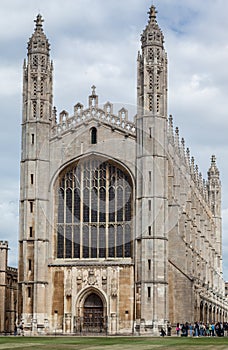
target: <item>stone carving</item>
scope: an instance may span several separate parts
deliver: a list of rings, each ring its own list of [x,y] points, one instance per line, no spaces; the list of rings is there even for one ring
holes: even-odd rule
[[[112,279],[111,284],[111,296],[113,297],[117,297],[118,290],[117,289],[117,281],[114,277],[114,279]]]
[[[72,283],[71,274],[71,270],[68,270],[67,273],[65,287],[65,295],[67,296],[71,296],[72,292]]]

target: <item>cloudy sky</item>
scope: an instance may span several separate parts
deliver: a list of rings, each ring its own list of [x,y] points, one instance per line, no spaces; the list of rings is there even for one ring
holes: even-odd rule
[[[29,0],[1,0],[0,5],[1,16],[0,27],[0,105],[1,109],[0,150],[1,167],[0,176],[0,239],[9,241],[11,249],[9,255],[11,265],[17,266],[19,178],[22,71],[23,60],[26,56],[27,41],[33,32],[35,16],[40,12],[45,19],[44,28],[51,44],[51,55],[54,62],[54,102],[59,112],[64,109],[71,113],[75,104],[79,101],[86,105],[91,85],[96,84],[100,103],[110,101],[118,105],[123,103],[133,110],[136,103],[136,64],[137,52],[140,47],[140,36],[148,20],[147,12],[153,0]],[[158,13],[158,21],[165,35],[165,44],[169,61],[169,114],[173,114],[174,120],[196,160],[205,179],[212,154],[216,154],[218,166],[221,172],[223,204],[223,232],[224,278],[228,281],[228,136],[228,0],[154,0]]]

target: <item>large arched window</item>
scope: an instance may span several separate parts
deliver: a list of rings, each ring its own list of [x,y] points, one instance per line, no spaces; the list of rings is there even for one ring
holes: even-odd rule
[[[125,170],[110,161],[101,162],[98,158],[88,158],[68,168],[61,173],[57,185],[57,202],[56,206],[58,214],[57,217],[57,258],[64,258],[91,259],[102,258],[126,258],[131,257],[132,225],[132,183],[130,177]]]

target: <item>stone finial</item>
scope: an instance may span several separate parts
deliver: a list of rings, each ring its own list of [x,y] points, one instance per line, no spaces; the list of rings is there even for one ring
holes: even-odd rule
[[[156,20],[156,16],[157,12],[155,7],[156,6],[152,5],[149,12],[148,11],[149,17],[149,19],[152,20]]]
[[[193,156],[191,158],[191,173],[194,177],[195,171],[195,160]]]
[[[182,136],[181,141],[181,152],[184,159],[185,156],[185,140]]]
[[[175,145],[179,150],[179,129],[180,128],[176,127],[175,132]]]
[[[98,95],[96,93],[96,87],[94,84],[91,88],[92,90],[91,95],[89,97],[89,107],[91,108],[96,107],[97,109],[98,105]]]
[[[96,96],[96,87],[94,84],[91,88],[92,90],[92,95],[91,93],[92,96]]]
[[[187,164],[190,168],[190,150],[188,147],[186,150],[186,158]]]
[[[58,124],[57,123],[57,109],[54,105],[52,112],[52,125]]]
[[[36,29],[38,30],[42,28],[42,23],[45,21],[41,18],[43,17],[39,14],[38,14],[36,19],[34,21],[36,24]]]
[[[215,177],[219,178],[220,174],[219,175],[219,171],[216,164],[216,159],[215,155],[212,155],[211,160],[211,165],[208,172],[208,178],[209,180],[214,177]]]
[[[171,115],[169,115],[169,127],[172,128],[173,128],[173,116]]]
[[[211,160],[211,166],[216,166],[216,159],[215,155],[212,155]]]

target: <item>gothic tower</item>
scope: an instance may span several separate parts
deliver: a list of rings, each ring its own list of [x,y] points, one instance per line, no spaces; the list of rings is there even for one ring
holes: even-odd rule
[[[219,171],[216,164],[216,159],[214,155],[213,154],[211,161],[211,165],[208,172],[208,193],[209,201],[214,218],[216,229],[216,238],[215,236],[216,244],[216,255],[217,261],[215,265],[219,274],[222,273],[222,229],[221,206],[221,184]]]
[[[155,335],[157,331],[157,325],[164,325],[168,319],[167,288],[167,253],[168,241],[166,225],[168,205],[167,200],[167,130],[167,57],[164,47],[164,36],[157,23],[155,6],[151,6],[149,13],[149,20],[141,39],[141,52],[138,57],[138,75],[137,100],[138,108],[136,124],[137,128],[137,153],[136,157],[137,173],[137,205],[136,220],[137,224],[136,235],[136,244],[137,264],[136,283],[137,297],[136,318],[140,325],[140,330],[151,327]]]
[[[47,221],[48,195],[48,181],[45,180],[49,173],[49,138],[51,123],[52,99],[52,64],[49,58],[49,43],[43,30],[42,23],[43,21],[41,15],[38,15],[35,21],[36,24],[34,32],[28,43],[28,57],[24,64],[23,85],[23,109],[22,132],[21,172],[20,203],[19,272],[19,321],[26,323],[32,323],[34,334],[36,330],[37,323],[44,324],[45,314],[45,291],[47,283],[46,271],[47,271],[46,253],[48,238],[46,233],[48,225]]]

